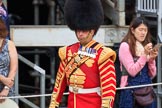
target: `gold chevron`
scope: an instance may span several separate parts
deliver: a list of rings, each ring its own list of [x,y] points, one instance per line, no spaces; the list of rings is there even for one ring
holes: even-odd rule
[[[100,64],[99,68],[100,67],[106,66],[104,65],[108,63],[108,62],[112,62],[112,63],[114,62],[110,59],[107,60],[101,64]]]
[[[113,68],[115,72],[115,69],[113,65],[110,65],[106,67],[102,70],[101,70],[100,74],[101,74],[106,71],[110,68]]]
[[[101,94],[103,95],[110,93],[113,93],[115,96],[116,92],[113,90],[109,90],[104,92]]]
[[[110,68],[113,68],[115,72],[115,67],[112,65],[110,65],[106,67],[102,70],[101,69],[101,73],[102,73]]]
[[[107,60],[103,62],[103,63],[99,65],[99,68],[101,68],[105,66],[108,62],[112,62],[110,63],[108,64],[113,66],[115,65],[111,64],[112,63],[114,62],[110,59]]]
[[[102,87],[102,89],[106,89],[107,88],[112,87],[116,89],[116,86],[113,84],[109,84],[106,86]]]
[[[116,75],[114,71],[110,71],[105,74],[101,76],[101,79],[103,79],[103,78],[109,76],[107,75],[113,74],[115,77]]]
[[[107,79],[100,84],[103,84],[110,81],[110,80],[114,80],[112,81],[116,82],[116,79],[113,77],[111,77]],[[102,80],[102,79],[101,78],[101,80]]]

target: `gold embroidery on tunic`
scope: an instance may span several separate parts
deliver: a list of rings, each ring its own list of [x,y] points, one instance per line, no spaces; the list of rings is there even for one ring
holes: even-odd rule
[[[70,79],[70,83],[73,83],[77,85],[83,85],[85,82],[86,77],[84,73],[83,73],[81,69],[78,68],[73,74],[74,75],[71,75]]]
[[[88,67],[92,67],[94,62],[96,62],[92,59],[90,59],[85,62],[85,63],[87,66]]]
[[[66,48],[68,47],[65,46],[60,48],[59,49],[58,53],[61,60],[64,60],[66,57]]]
[[[111,108],[111,104],[112,100],[111,98],[107,99],[103,99],[102,102],[102,107],[107,108]]]
[[[85,82],[85,76],[77,76],[77,78],[73,77],[75,76],[73,74],[70,79],[70,83],[75,83],[77,85],[84,84]]]
[[[55,101],[56,99],[56,93],[53,92],[51,98],[51,100],[49,108],[52,108],[60,106],[59,105],[59,103]]]
[[[83,76],[84,75],[85,77],[85,73],[79,68],[78,68],[75,73],[78,75],[82,75]]]

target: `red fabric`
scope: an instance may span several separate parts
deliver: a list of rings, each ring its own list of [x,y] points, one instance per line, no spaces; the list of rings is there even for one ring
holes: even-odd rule
[[[101,108],[101,97],[96,93],[92,93],[88,94],[76,94],[76,108]],[[70,92],[68,99],[68,108],[74,108],[74,93]]]
[[[79,74],[74,72],[73,74],[75,74],[78,79],[77,78],[78,81],[83,80],[83,81],[75,84],[78,86],[84,88],[90,88],[101,87],[101,97],[100,95],[96,93],[82,94],[76,94],[76,108],[101,108],[102,103],[102,99],[110,99],[111,108],[112,108],[115,95],[116,88],[115,73],[113,61],[110,59],[108,59],[104,65],[100,64],[99,66],[98,62],[99,56],[102,51],[102,49],[101,47],[99,52],[98,50],[98,54],[96,58],[90,58],[90,59],[85,62],[87,63],[82,64],[79,68],[81,72]],[[65,61],[61,61],[63,62],[60,65],[59,70],[57,74],[55,87],[54,88],[54,92],[56,92],[56,101],[59,102],[61,101],[62,95],[67,85],[70,86],[68,85],[74,84],[73,80],[70,79],[75,77],[72,76],[67,79],[66,76],[67,73],[63,71],[65,66],[63,65],[67,65]],[[72,55],[78,51],[79,47],[79,43],[77,43],[67,47],[66,56],[67,61],[70,56],[70,53],[72,53]],[[74,93],[70,92],[69,96],[68,97],[68,108],[74,108],[74,101],[75,103]],[[107,66],[112,65],[109,67]],[[110,71],[110,74],[106,74],[109,73]],[[111,86],[106,86],[109,85]],[[99,68],[100,66],[100,70]],[[102,70],[102,74],[101,72]]]

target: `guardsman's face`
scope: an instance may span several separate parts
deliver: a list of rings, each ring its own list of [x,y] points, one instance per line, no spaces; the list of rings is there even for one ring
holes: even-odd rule
[[[80,41],[81,45],[83,45],[83,46],[90,42],[93,38],[94,32],[94,30],[76,30],[76,36],[79,41]]]

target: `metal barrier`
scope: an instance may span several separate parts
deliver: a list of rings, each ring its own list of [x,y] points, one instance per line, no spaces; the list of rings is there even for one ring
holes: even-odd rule
[[[35,64],[23,57],[24,56],[18,55],[19,60],[26,64],[41,74],[40,77],[40,89],[41,87],[40,92],[41,94],[45,94],[45,74],[46,74],[44,69],[41,68]],[[45,108],[45,97],[43,96],[41,97],[40,98],[40,107],[39,107],[28,100],[24,98],[26,97],[20,98],[16,98],[18,99],[25,103],[33,108]],[[18,74],[17,74],[15,83],[15,87],[16,95],[19,96],[20,96],[18,89],[19,85],[18,87]]]
[[[24,102],[25,102],[27,101],[23,99],[25,98],[29,98],[40,97],[48,97],[53,95],[51,94],[40,94],[36,95],[30,95],[20,96],[8,97],[4,97],[4,98],[19,99],[23,101]],[[161,86],[162,84],[162,82],[157,83],[147,84],[142,85],[130,86],[119,88],[121,87],[117,88],[115,89],[118,90],[131,89],[144,87],[151,86]],[[30,103],[27,104],[33,107],[31,108],[40,108],[34,105],[34,104],[30,102]],[[69,95],[69,92],[64,92],[63,96],[64,95]],[[155,93],[157,94],[160,92],[156,90],[155,89]],[[68,108],[66,107],[58,107],[61,108]],[[158,108],[161,108],[161,106],[158,106]],[[43,108],[45,108],[44,106]]]

